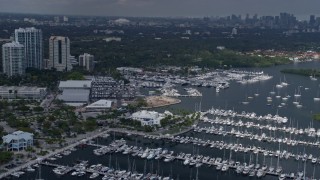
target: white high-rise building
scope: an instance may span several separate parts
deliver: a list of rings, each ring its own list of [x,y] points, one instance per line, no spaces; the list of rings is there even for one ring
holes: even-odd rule
[[[2,59],[3,73],[8,75],[9,76],[20,75],[24,75],[25,73],[25,49],[23,45],[17,42],[10,42],[12,43],[7,43],[2,45]]]
[[[69,20],[67,16],[63,16],[63,20],[64,22],[68,22],[68,20]]]
[[[24,46],[25,50],[26,68],[29,67],[37,68],[38,69],[42,69],[43,67],[43,50],[42,35],[42,31],[33,27],[29,28],[20,28],[15,30],[15,41],[18,42]]]
[[[68,37],[56,36],[51,36],[49,40],[49,60],[48,67],[49,69],[53,68],[57,70],[58,71],[68,71],[72,70],[72,67],[70,59],[70,41]]]
[[[85,54],[79,56],[79,66],[85,67],[87,71],[93,71],[94,67],[94,56],[90,54],[86,53],[83,53]]]

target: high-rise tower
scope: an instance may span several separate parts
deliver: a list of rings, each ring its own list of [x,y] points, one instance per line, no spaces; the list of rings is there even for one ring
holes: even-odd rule
[[[29,28],[20,28],[15,30],[15,32],[14,37],[16,42],[18,42],[23,45],[25,49],[25,53],[26,67],[31,67],[39,69],[43,69],[43,52],[42,35],[42,31],[33,27]]]
[[[7,43],[2,45],[2,59],[3,73],[9,76],[20,75],[24,75],[25,73],[25,47],[17,42],[10,42],[12,43]]]
[[[72,67],[70,60],[70,41],[68,37],[56,36],[51,36],[49,40],[49,61],[48,68],[54,68],[58,71],[69,71],[73,68]]]

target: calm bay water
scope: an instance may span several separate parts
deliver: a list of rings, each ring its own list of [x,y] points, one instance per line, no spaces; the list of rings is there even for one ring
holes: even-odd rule
[[[309,77],[281,73],[280,70],[287,68],[303,68],[318,69],[320,66],[320,62],[310,62],[306,63],[284,65],[260,69],[246,69],[244,70],[262,71],[274,77],[270,80],[247,85],[242,85],[238,83],[234,82],[230,84],[230,89],[222,90],[217,94],[214,88],[210,88],[202,87],[197,89],[203,93],[203,97],[186,98],[182,98],[182,103],[163,108],[158,108],[159,112],[168,109],[185,109],[194,110],[196,105],[198,106],[201,101],[201,106],[203,111],[207,110],[211,108],[233,109],[237,112],[247,111],[248,112],[255,112],[260,115],[273,114],[273,115],[277,113],[281,116],[286,116],[295,121],[299,121],[299,126],[304,127],[308,127],[311,119],[311,113],[320,112],[320,103],[315,103],[312,98],[317,96],[317,92],[320,90],[319,81],[311,81]],[[287,106],[278,109],[278,105],[283,101],[273,98],[272,106],[267,106],[266,96],[270,96],[270,92],[273,91],[282,96],[289,95],[292,97],[288,100]],[[301,95],[300,101],[304,107],[298,110],[292,102],[294,99],[294,94],[298,89],[300,85]],[[280,78],[283,82],[284,77],[290,85],[277,90],[275,85],[280,82]],[[257,91],[260,95],[252,99],[247,106],[240,103],[246,99],[246,96],[253,96]],[[320,122],[314,122],[314,126],[320,128]],[[183,92],[183,88],[181,87],[179,92]],[[309,90],[305,90],[305,88],[309,88]]]
[[[235,82],[231,83],[229,89],[221,90],[219,94],[216,93],[214,88],[208,88],[202,87],[198,90],[203,93],[203,97],[189,98],[181,98],[182,102],[178,104],[167,107],[155,109],[158,111],[177,109],[185,109],[192,110],[201,103],[202,110],[207,110],[212,107],[226,109],[232,109],[237,112],[245,111],[248,112],[254,112],[258,115],[277,114],[288,117],[293,125],[300,128],[306,128],[310,126],[311,122],[316,129],[320,129],[320,122],[311,119],[313,113],[320,113],[320,102],[314,102],[312,98],[316,97],[319,90],[319,81],[311,81],[309,77],[294,75],[280,73],[280,70],[286,68],[320,68],[320,62],[309,62],[307,63],[286,65],[260,69],[245,69],[250,70],[258,71],[262,70],[266,73],[273,76],[273,79],[258,83],[247,85],[242,85]],[[175,161],[171,163],[166,163],[161,160],[146,160],[139,158],[121,154],[106,155],[98,157],[93,154],[94,147],[88,146],[60,159],[54,162],[63,165],[71,165],[78,160],[88,160],[90,165],[99,163],[105,165],[126,170],[135,166],[135,170],[140,173],[147,172],[157,173],[164,176],[170,176],[175,179],[187,180],[188,179],[196,179],[196,168],[191,168],[183,165],[181,161]],[[183,144],[168,142],[161,140],[152,140],[137,136],[130,136],[115,134],[107,139],[99,138],[96,143],[108,145],[113,139],[118,139],[122,138],[126,139],[128,144],[143,147],[160,147],[172,150],[176,153],[182,152],[187,153],[198,153],[206,156],[217,157],[225,157],[228,159],[231,151],[199,146],[188,144]],[[271,150],[278,150],[280,144],[274,143],[261,142],[256,140],[241,139],[234,137],[192,132],[188,132],[182,136],[190,136],[208,140],[223,141],[229,143],[240,143],[244,145],[258,146]],[[256,177],[249,177],[235,174],[237,173],[232,169],[225,173],[215,170],[215,167],[211,167],[201,166],[198,170],[198,177],[200,180],[213,179],[256,179]],[[283,168],[285,173],[303,171],[303,163],[291,159],[287,160],[280,158],[279,163]],[[320,152],[318,148],[312,147],[297,146],[293,147],[285,145],[281,145],[281,150],[285,150],[295,153],[311,153],[317,157],[320,157]],[[42,166],[42,175],[44,179],[89,179],[89,174],[80,178],[69,175],[59,176],[55,175],[50,167]],[[286,106],[279,108],[278,105],[283,101],[273,98],[272,106],[267,106],[267,102],[266,98],[273,89],[278,94],[282,96],[290,95],[291,97],[287,102]],[[257,156],[252,154],[251,160],[262,164],[264,160],[267,165],[277,166],[277,158],[266,157],[265,160],[261,154]],[[307,176],[311,177],[315,171],[315,178],[320,178],[319,165],[314,165],[309,162],[306,164]],[[248,163],[250,158],[250,153],[233,153],[231,158],[235,160]],[[300,110],[291,102],[294,100],[294,94],[300,86],[301,95],[300,101],[303,106]],[[280,89],[274,87],[280,80],[285,78],[290,85]],[[248,105],[243,105],[241,102],[245,100],[246,96],[254,96],[253,94],[258,92],[260,95],[252,99]],[[248,131],[259,134],[263,133],[272,134],[267,130],[249,129]],[[21,179],[35,179],[37,172],[24,175]],[[312,140],[316,141],[318,139],[305,136],[298,136],[294,138],[305,140]],[[288,137],[288,134],[278,132],[271,135],[278,137]],[[211,124],[201,122],[200,126],[205,127],[211,126]],[[263,179],[277,179],[277,177],[267,176]],[[180,92],[183,92],[183,87],[179,87]],[[230,126],[224,128],[230,130]]]

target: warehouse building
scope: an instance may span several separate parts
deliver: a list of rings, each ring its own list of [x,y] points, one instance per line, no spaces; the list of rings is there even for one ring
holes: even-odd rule
[[[58,99],[62,100],[66,103],[65,104],[72,106],[81,106],[89,103],[90,92],[91,88],[91,80],[70,80],[66,81],[60,81],[59,88],[59,89],[62,93],[58,96]]]

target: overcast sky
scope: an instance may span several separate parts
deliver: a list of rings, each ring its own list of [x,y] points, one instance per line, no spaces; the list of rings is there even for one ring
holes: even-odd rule
[[[299,17],[307,17],[311,14],[319,14],[320,4],[320,0],[0,0],[0,12],[40,13],[41,14],[94,15],[117,16],[194,16],[198,17],[207,16],[221,16],[233,14],[246,14],[246,13],[262,15],[275,15],[281,12],[287,12],[295,14]]]

